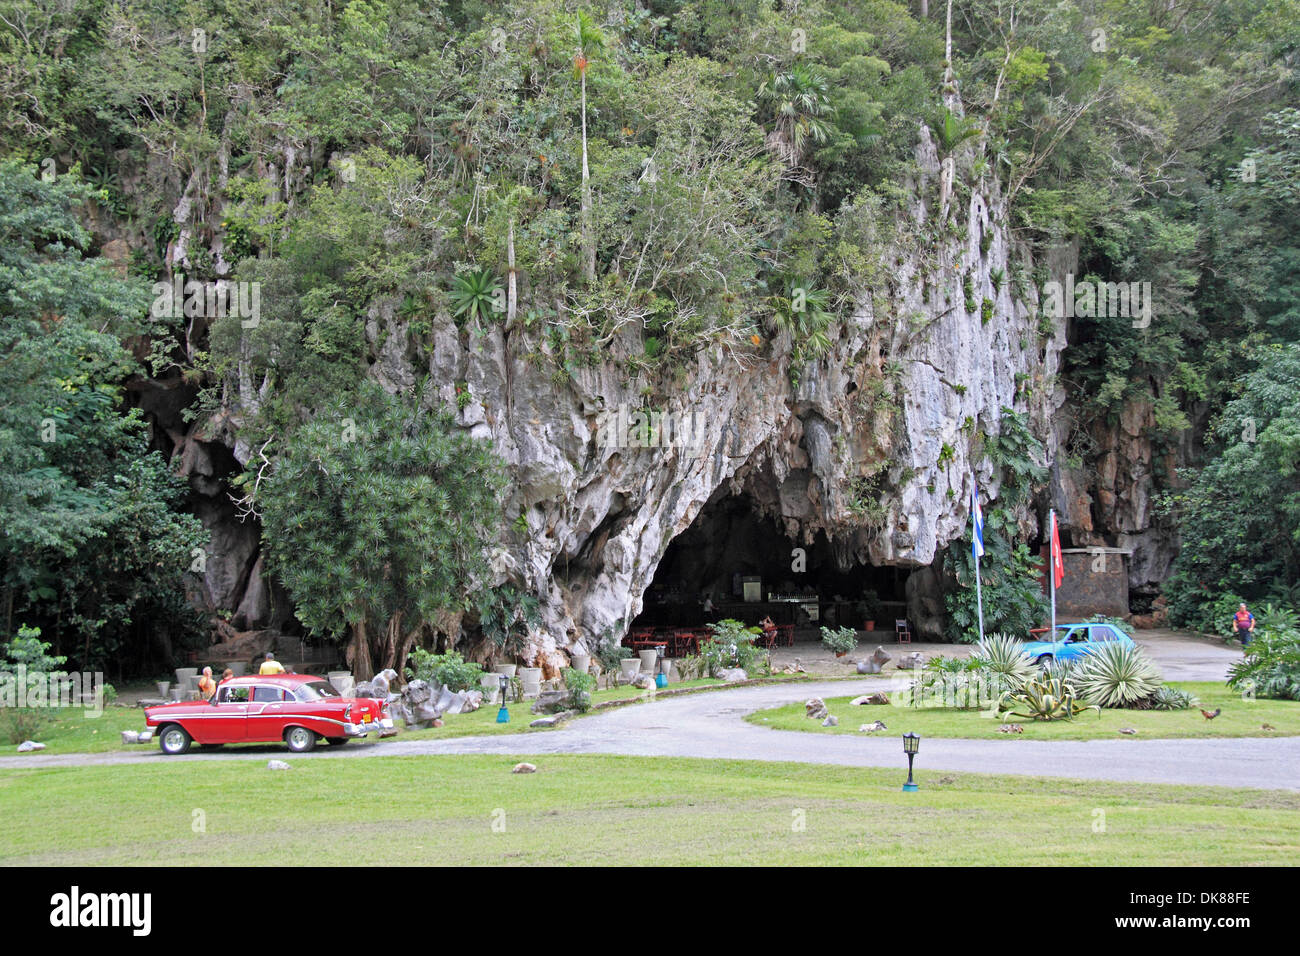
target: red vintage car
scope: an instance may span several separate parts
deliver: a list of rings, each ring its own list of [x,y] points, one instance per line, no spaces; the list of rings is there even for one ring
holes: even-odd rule
[[[186,753],[193,741],[208,748],[230,743],[284,741],[289,750],[299,754],[313,749],[319,737],[339,746],[356,737],[365,737],[371,730],[392,729],[385,702],[370,698],[344,698],[328,681],[308,675],[284,674],[233,678],[220,684],[212,701],[170,703],[145,709],[146,725],[154,730],[163,752],[170,755]]]

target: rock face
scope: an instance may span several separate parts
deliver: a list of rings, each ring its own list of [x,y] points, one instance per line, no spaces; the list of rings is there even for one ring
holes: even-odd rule
[[[428,329],[416,336],[394,301],[374,301],[365,320],[374,378],[390,390],[408,391],[427,376],[469,436],[490,440],[512,478],[504,513],[522,520],[503,534],[494,558],[495,586],[511,581],[540,598],[541,624],[530,637],[526,659],[550,674],[567,663],[566,648],[627,632],[670,542],[689,527],[707,503],[743,492],[798,547],[824,534],[843,569],[860,562],[920,569],[907,586],[909,617],[920,639],[939,634],[943,601],[936,560],[966,526],[973,472],[988,503],[998,498],[999,484],[982,450],[984,436],[998,433],[1005,408],[1027,413],[1033,430],[1055,449],[1046,422],[1064,400],[1056,381],[1065,329],[1060,319],[1049,336],[1039,329],[1037,292],[1023,279],[1032,263],[1010,238],[1005,203],[989,180],[962,173],[972,187],[943,216],[939,211],[939,162],[927,128],[921,124],[910,200],[878,246],[879,270],[862,278],[860,297],[831,331],[830,351],[812,362],[794,361],[795,345],[785,332],[761,343],[714,342],[673,373],[645,369],[639,329],[602,344],[596,362],[565,364],[542,327],[491,325],[481,336],[464,331],[444,312],[421,317]],[[275,626],[274,584],[264,574],[255,525],[240,523],[224,495],[202,498],[198,511],[214,537],[203,580],[207,604],[231,611],[239,628]],[[207,493],[235,468],[207,446],[220,445],[242,469],[258,454],[238,433],[237,422],[262,400],[257,386],[238,370],[229,385],[230,408],[174,437],[174,455],[197,490]],[[646,406],[690,428],[666,447],[635,447],[619,424]],[[171,260],[183,262],[190,233],[183,228]]]

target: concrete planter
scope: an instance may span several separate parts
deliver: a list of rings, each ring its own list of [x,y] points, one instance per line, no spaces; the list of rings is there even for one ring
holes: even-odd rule
[[[658,662],[658,652],[655,650],[644,650],[637,652],[640,659],[640,672],[652,676],[656,673]]]
[[[534,698],[539,696],[542,673],[542,668],[526,667],[521,667],[518,672],[522,683],[522,690],[524,698]]]
[[[493,706],[497,705],[500,689],[500,685],[499,674],[494,673],[483,675],[480,679],[480,684],[484,697],[483,706]]]
[[[494,667],[493,671],[497,674],[503,674],[508,678],[512,679],[516,676],[517,668],[517,664],[499,664]]]
[[[588,673],[590,667],[591,661],[590,655],[582,655],[580,654],[571,656],[571,667],[575,670],[584,674]]]
[[[175,669],[176,685],[182,688],[188,687],[191,678],[196,679],[199,672],[197,668],[190,668],[179,668]]]
[[[620,672],[622,677],[627,681],[635,679],[639,672],[641,667],[641,661],[636,658],[630,658],[620,661]]]
[[[156,684],[156,688],[159,696],[165,699],[168,697],[171,684],[171,682],[165,681],[158,681]]]

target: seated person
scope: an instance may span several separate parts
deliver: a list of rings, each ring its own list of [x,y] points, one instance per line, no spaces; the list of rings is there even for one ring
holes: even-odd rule
[[[762,629],[764,638],[774,638],[777,632],[777,626],[768,615],[758,623]]]

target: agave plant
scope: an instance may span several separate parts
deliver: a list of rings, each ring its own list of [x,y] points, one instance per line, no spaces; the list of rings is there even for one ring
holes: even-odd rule
[[[1098,645],[1097,649],[1082,658],[1078,666],[1076,685],[1081,695],[1089,701],[1103,707],[1127,707],[1152,697],[1163,682],[1154,665],[1136,645],[1115,642]]]
[[[1167,711],[1188,709],[1199,704],[1198,699],[1188,691],[1171,687],[1167,685],[1160,685],[1152,699],[1153,709]]]
[[[1072,719],[1075,715],[1085,710],[1096,710],[1100,718],[1101,707],[1080,702],[1074,686],[1057,678],[1037,677],[1027,681],[1020,692],[1005,692],[997,705],[1001,717],[1013,716],[1038,720]]]

